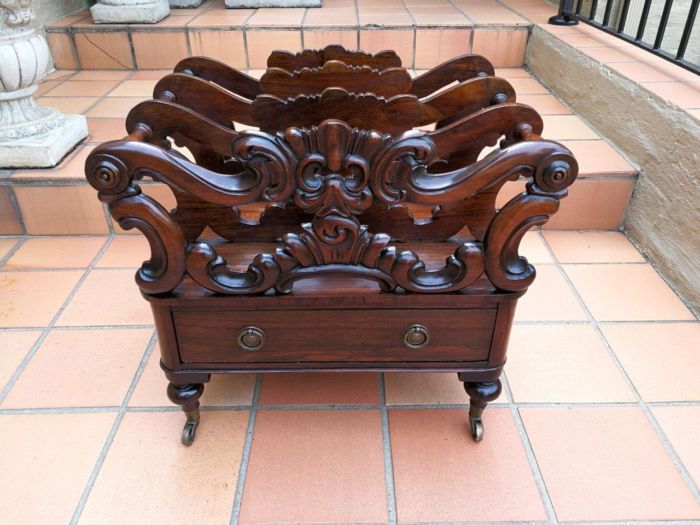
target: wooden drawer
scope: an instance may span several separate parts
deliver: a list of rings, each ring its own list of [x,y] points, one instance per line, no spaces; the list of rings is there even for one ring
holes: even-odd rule
[[[181,361],[186,363],[316,362],[467,361],[487,361],[497,309],[423,310],[417,309],[377,310],[218,311],[198,309],[194,310],[174,310],[173,315]],[[240,333],[248,327],[255,327],[264,333],[265,342],[261,349],[245,350],[239,342]],[[409,348],[404,341],[404,335],[410,326],[418,324],[426,328],[429,341],[418,348]]]

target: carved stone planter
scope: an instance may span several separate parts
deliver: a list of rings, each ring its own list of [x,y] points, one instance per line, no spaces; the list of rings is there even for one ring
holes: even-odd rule
[[[105,23],[140,23],[151,24],[159,22],[170,14],[170,6],[167,0],[99,0],[97,4],[91,7],[91,11],[93,20],[96,24]]]
[[[170,8],[194,8],[198,7],[202,4],[204,0],[169,0]]]
[[[225,4],[227,8],[255,8],[278,7],[322,7],[322,0],[225,0]]]
[[[30,25],[35,16],[29,0],[0,0],[0,167],[53,167],[88,134],[86,119],[80,115],[65,115],[51,108],[38,105],[32,96],[37,90],[37,82],[46,75],[50,67],[50,53],[45,38],[37,33]]]

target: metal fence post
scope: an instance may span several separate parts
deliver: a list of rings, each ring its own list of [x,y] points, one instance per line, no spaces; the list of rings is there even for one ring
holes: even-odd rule
[[[565,26],[576,25],[580,22],[575,18],[565,13],[573,11],[573,0],[560,0],[560,4],[558,14],[553,16],[549,18],[548,22],[553,25],[560,25]]]

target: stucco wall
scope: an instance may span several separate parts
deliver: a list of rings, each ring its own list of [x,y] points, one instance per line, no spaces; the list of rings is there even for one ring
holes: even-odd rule
[[[32,4],[37,16],[37,27],[42,27],[62,16],[81,10],[94,4],[95,0],[33,0]]]
[[[700,122],[681,109],[642,88],[637,84],[572,48],[541,28],[533,27],[526,53],[526,62],[535,74],[571,107],[626,154],[642,170],[624,219],[624,229],[696,314],[700,313]]]

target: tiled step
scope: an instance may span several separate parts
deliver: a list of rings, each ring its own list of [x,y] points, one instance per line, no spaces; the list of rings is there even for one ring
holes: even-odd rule
[[[200,8],[173,10],[168,18],[155,25],[95,25],[88,10],[58,20],[47,28],[49,44],[58,69],[148,69],[171,68],[180,60],[188,56],[204,55],[222,60],[237,68],[263,68],[270,52],[275,49],[298,50],[304,48],[321,48],[328,44],[339,43],[348,48],[374,52],[390,48],[396,50],[407,67],[430,68],[451,57],[470,52],[486,55],[497,67],[515,67],[523,65],[526,41],[531,23],[494,0],[444,0],[428,2],[421,0],[325,0],[322,8],[252,9],[223,9],[223,0],[208,0]]]
[[[86,156],[99,142],[121,138],[124,134],[124,118],[128,111],[140,101],[150,97],[154,85],[167,71],[60,71],[53,74],[40,86],[39,102],[67,112],[81,113],[87,115],[90,132],[87,142],[78,147],[58,168],[47,170],[20,170],[0,172],[0,234],[104,234],[121,230],[114,225],[84,178],[83,167]],[[501,68],[495,73],[509,80],[518,94],[518,100],[534,107],[542,114],[545,124],[543,135],[547,138],[561,141],[574,152],[580,165],[580,178],[572,187],[560,210],[545,227],[555,229],[617,229],[620,225],[636,179],[636,170],[609,144],[575,115],[523,68]],[[157,193],[164,205],[175,206],[171,194],[163,185],[143,183],[147,193]],[[501,194],[501,203],[521,190],[525,182],[508,182]]]

